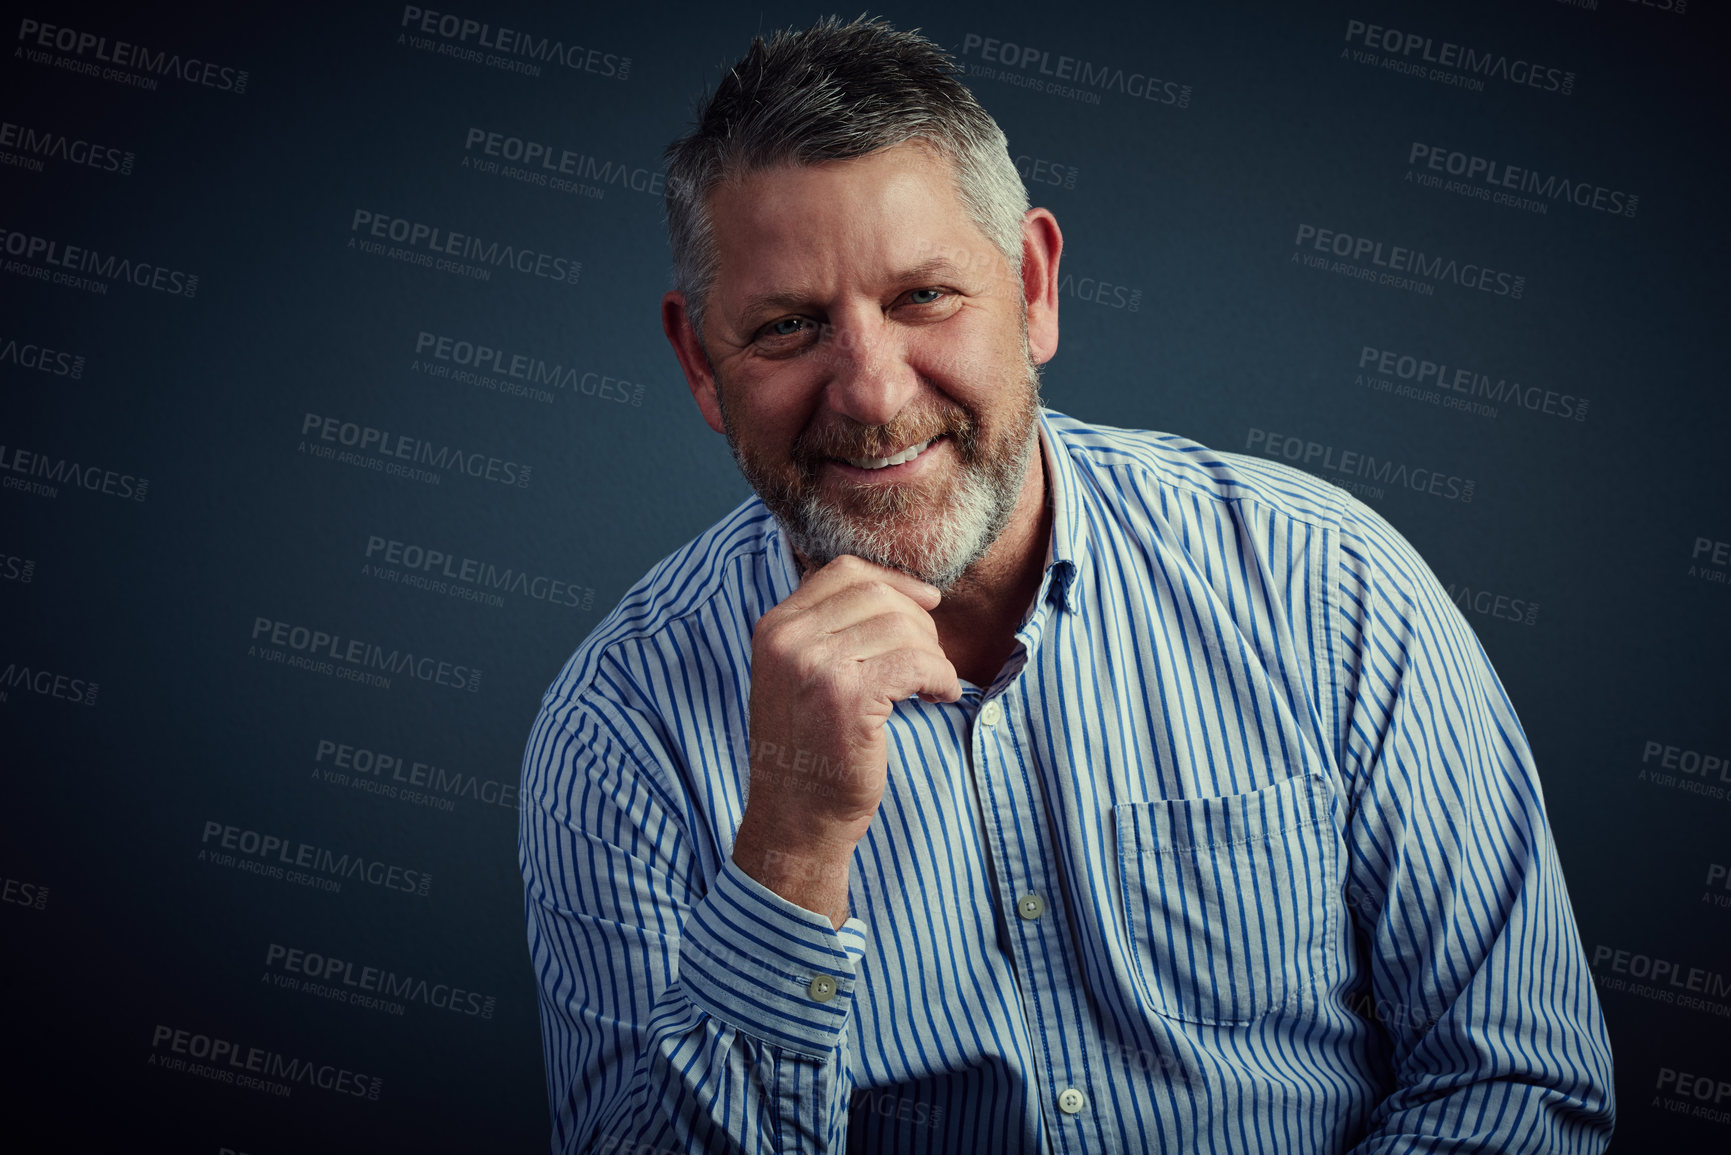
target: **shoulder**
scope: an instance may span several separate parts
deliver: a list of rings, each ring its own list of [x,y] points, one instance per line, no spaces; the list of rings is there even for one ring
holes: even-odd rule
[[[569,705],[599,689],[597,683],[640,666],[643,654],[663,650],[685,656],[693,636],[710,636],[717,614],[738,620],[742,607],[771,596],[773,554],[779,547],[779,532],[772,514],[754,495],[746,499],[710,528],[654,565],[622,598],[581,643],[549,687],[542,701],[542,713]],[[754,617],[743,623],[745,646]]]
[[[1077,491],[1072,500],[1096,523],[1089,535],[1142,543],[1150,552],[1219,576],[1220,562],[1235,570],[1251,556],[1292,597],[1303,596],[1325,615],[1333,609],[1360,618],[1378,604],[1396,608],[1398,617],[1452,618],[1452,605],[1423,558],[1390,522],[1346,490],[1280,461],[1220,451],[1175,434],[1086,423],[1048,410],[1043,414],[1056,451],[1066,454],[1068,483]],[[1290,581],[1306,572],[1315,579],[1302,587]]]
[[[1079,482],[1098,496],[1113,498],[1133,510],[1136,499],[1182,498],[1211,507],[1245,503],[1276,518],[1326,528],[1337,528],[1355,505],[1368,514],[1348,493],[1310,474],[1278,461],[1219,451],[1177,434],[1088,423],[1048,410],[1043,414],[1056,450],[1064,451],[1077,470]]]

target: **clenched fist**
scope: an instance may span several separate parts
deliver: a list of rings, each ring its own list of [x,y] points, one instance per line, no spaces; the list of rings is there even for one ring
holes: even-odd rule
[[[847,916],[849,861],[881,803],[887,775],[888,749],[885,725],[898,701],[917,695],[929,701],[956,701],[962,692],[957,672],[942,650],[931,613],[941,600],[938,590],[904,573],[843,555],[805,578],[798,590],[761,617],[753,634],[749,724],[751,775],[746,808],[732,855],[744,872],[796,904],[827,915],[838,929]]]

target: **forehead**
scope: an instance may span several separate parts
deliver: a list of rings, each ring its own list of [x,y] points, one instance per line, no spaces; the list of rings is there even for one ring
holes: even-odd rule
[[[970,217],[958,191],[953,164],[924,144],[911,142],[852,159],[809,165],[785,165],[738,176],[720,185],[710,197],[709,213],[719,261],[713,291],[718,305],[776,293],[833,293],[912,268],[948,264],[978,274],[1005,262]]]

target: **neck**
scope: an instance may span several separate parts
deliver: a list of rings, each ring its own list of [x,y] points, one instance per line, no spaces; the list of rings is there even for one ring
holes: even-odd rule
[[[943,650],[964,680],[984,688],[991,684],[1015,649],[1015,635],[1043,580],[1045,555],[1052,525],[1044,447],[1036,427],[1036,443],[1011,520],[986,554],[965,573],[932,614]]]

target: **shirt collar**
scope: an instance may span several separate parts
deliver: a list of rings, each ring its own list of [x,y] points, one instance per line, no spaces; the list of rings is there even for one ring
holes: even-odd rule
[[[1047,499],[1052,506],[1052,528],[1047,550],[1041,598],[1054,600],[1064,611],[1073,612],[1079,608],[1079,591],[1076,580],[1079,564],[1086,559],[1087,541],[1081,513],[1080,480],[1076,465],[1062,444],[1054,427],[1054,419],[1063,419],[1061,414],[1043,407],[1039,414],[1038,427],[1046,468]]]
[[[1087,540],[1080,514],[1078,467],[1063,448],[1053,426],[1053,418],[1063,420],[1063,415],[1041,407],[1035,424],[1045,465],[1046,496],[1052,507],[1052,526],[1044,562],[1044,575],[1036,604],[1051,599],[1062,609],[1072,612],[1078,608],[1079,592],[1075,580],[1079,561],[1085,559]],[[767,518],[769,579],[777,605],[797,589],[803,575],[780,523],[771,516]]]
[[[778,605],[798,589],[802,579],[802,571],[779,520],[768,510],[767,506],[762,506],[766,524],[769,586],[773,605]]]

